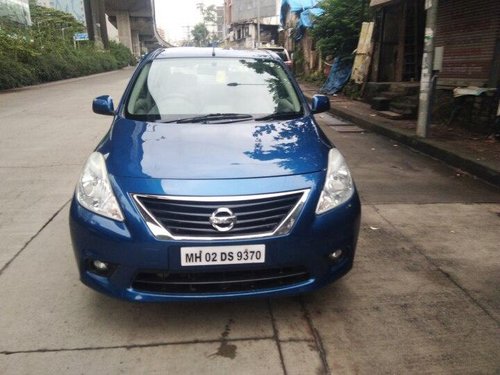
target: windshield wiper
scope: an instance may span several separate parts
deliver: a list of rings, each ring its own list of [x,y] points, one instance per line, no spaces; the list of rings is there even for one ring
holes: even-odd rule
[[[298,111],[300,112],[277,112],[261,117],[255,118],[256,121],[274,120],[277,119],[290,119],[298,117],[302,115],[302,112]]]
[[[254,117],[250,114],[232,113],[212,113],[214,114],[209,114],[201,116],[184,118],[174,120],[164,121],[156,121],[163,123],[207,123],[208,121],[227,120],[239,120],[250,119]]]

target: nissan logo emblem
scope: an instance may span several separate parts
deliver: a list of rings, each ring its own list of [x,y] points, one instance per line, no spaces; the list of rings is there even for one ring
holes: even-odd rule
[[[229,208],[223,208],[219,208],[210,215],[209,221],[213,228],[220,232],[226,232],[231,230],[237,222],[237,218]]]

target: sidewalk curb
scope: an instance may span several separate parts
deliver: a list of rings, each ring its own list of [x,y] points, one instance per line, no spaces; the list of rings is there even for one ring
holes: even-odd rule
[[[379,123],[375,120],[367,119],[365,117],[357,115],[347,110],[333,106],[330,110],[331,113],[353,122],[363,128],[395,140],[414,149],[462,170],[480,178],[500,188],[500,170],[493,169],[472,159],[457,154],[438,145],[433,144],[432,140],[423,139],[414,135],[407,135],[402,132]],[[305,93],[303,94],[311,101],[312,95]]]

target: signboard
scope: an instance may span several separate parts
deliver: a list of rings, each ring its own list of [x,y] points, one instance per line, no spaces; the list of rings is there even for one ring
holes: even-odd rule
[[[75,33],[73,36],[73,40],[76,41],[85,41],[89,40],[88,33]]]

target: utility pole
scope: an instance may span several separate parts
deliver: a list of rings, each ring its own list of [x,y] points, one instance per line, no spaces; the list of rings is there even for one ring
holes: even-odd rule
[[[191,35],[191,26],[189,25],[185,26],[181,26],[186,29],[186,31],[187,37],[186,42],[188,46],[190,45]]]
[[[260,0],[257,0],[257,46],[260,47],[261,45],[261,37],[260,18]]]
[[[430,123],[431,108],[433,92],[433,82],[434,48],[434,40],[436,25],[438,4],[438,0],[425,0],[426,16],[426,24],[424,42],[424,51],[422,61],[422,69],[420,85],[419,107],[417,125],[417,136],[425,138],[426,139]]]
[[[225,0],[224,2],[223,9],[223,29],[222,27],[223,36],[224,46],[226,43],[226,8],[227,4]]]

